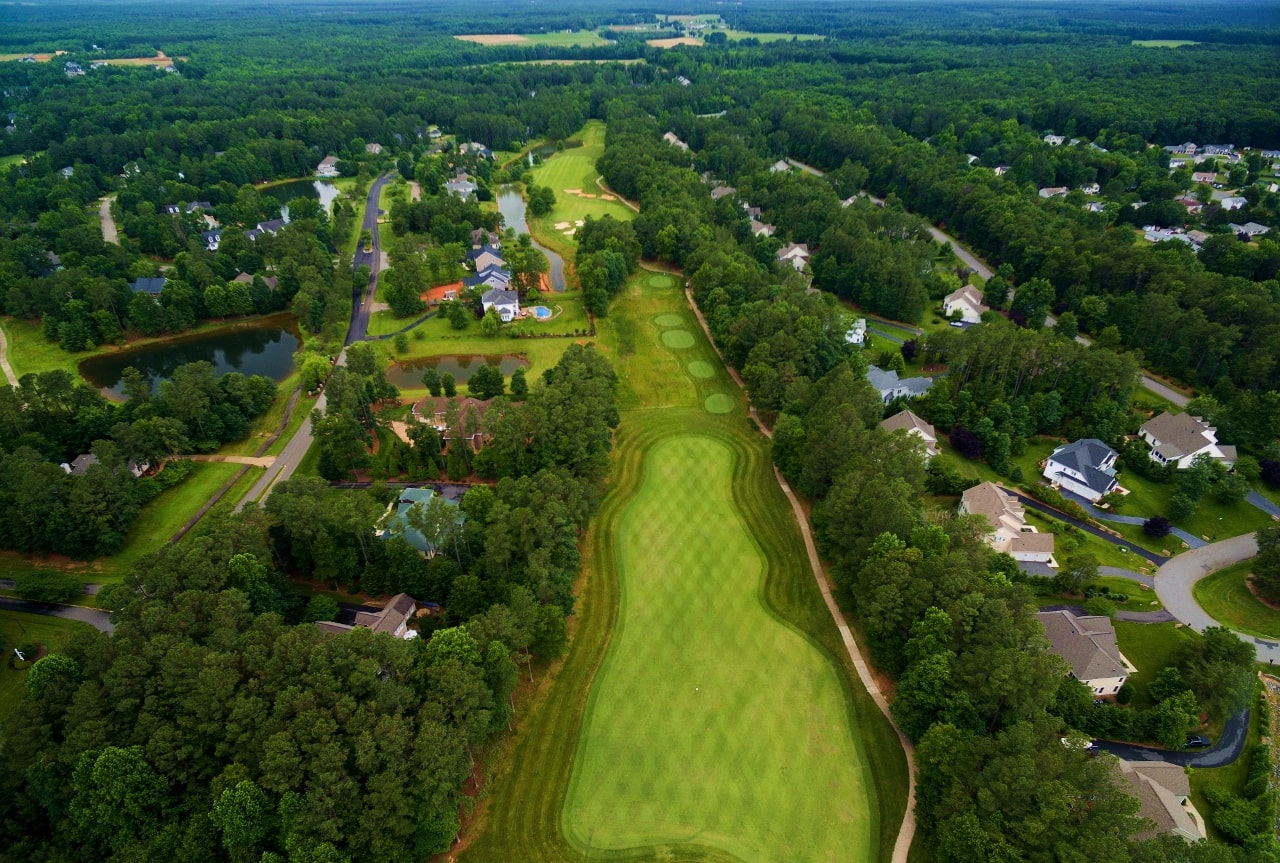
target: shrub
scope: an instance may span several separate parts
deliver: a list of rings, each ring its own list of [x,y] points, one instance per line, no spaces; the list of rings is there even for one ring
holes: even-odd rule
[[[17,574],[14,579],[16,591],[20,597],[29,600],[54,603],[66,603],[80,596],[83,591],[82,583],[75,578],[53,571],[42,570]]]
[[[953,428],[949,438],[950,443],[957,453],[966,458],[974,460],[980,459],[983,454],[983,442],[978,436],[963,426],[958,425]]]
[[[1280,488],[1280,460],[1264,459],[1259,460],[1261,478],[1272,488]]]
[[[1172,519],[1178,521],[1186,519],[1193,515],[1196,509],[1196,502],[1186,495],[1181,493],[1173,495],[1169,500],[1167,507],[1167,512]]]
[[[310,599],[303,613],[304,622],[332,621],[337,618],[339,611],[339,606],[336,600],[327,595],[317,594]]]
[[[1116,604],[1109,599],[1104,598],[1101,596],[1096,596],[1087,600],[1083,606],[1087,614],[1110,617],[1114,616],[1117,610]]]
[[[1172,529],[1172,523],[1168,517],[1161,515],[1156,515],[1143,522],[1143,530],[1146,535],[1155,538],[1162,538],[1169,535]]]

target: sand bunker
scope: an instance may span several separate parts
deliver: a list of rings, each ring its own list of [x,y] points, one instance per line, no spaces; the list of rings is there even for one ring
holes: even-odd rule
[[[572,226],[569,222],[556,222],[553,229],[562,231]]]
[[[613,195],[607,194],[601,194],[600,199],[604,201],[613,201],[617,198]]]

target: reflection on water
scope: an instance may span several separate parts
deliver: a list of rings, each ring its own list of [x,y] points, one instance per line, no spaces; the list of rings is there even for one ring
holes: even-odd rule
[[[502,186],[497,197],[498,209],[503,218],[503,222],[506,227],[514,229],[517,234],[529,234],[525,216],[526,204],[520,193],[510,186]],[[565,291],[564,268],[562,257],[533,240],[533,246],[547,256],[549,263],[549,273],[553,289],[560,292]]]
[[[517,368],[528,368],[528,362],[519,356],[486,355],[460,355],[456,356],[442,356],[394,362],[386,373],[390,383],[401,388],[422,388],[422,375],[429,368],[433,368],[442,375],[446,373],[452,374],[456,382],[461,383],[469,379],[472,373],[482,365],[497,365],[504,376],[509,377]]]

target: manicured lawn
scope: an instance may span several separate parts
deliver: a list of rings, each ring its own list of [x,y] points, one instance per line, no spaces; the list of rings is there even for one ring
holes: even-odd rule
[[[623,420],[618,432],[612,488],[584,544],[585,563],[568,656],[537,692],[477,818],[480,831],[462,861],[556,861],[608,855],[609,849],[625,849],[626,856],[690,861],[838,859],[887,860],[905,808],[905,763],[891,728],[859,685],[807,566],[797,527],[771,473],[767,444],[744,423],[744,404],[701,334],[673,277],[641,271],[600,325],[599,345],[611,355],[622,383]],[[799,699],[779,697],[787,689],[805,694]]]
[[[1252,570],[1252,561],[1248,560],[1219,571],[1197,582],[1193,589],[1194,598],[1209,615],[1226,626],[1250,634],[1267,638],[1280,638],[1280,612],[1265,605],[1255,597],[1246,584],[1246,577]]]
[[[1119,648],[1124,655],[1139,670],[1128,679],[1135,691],[1131,704],[1135,707],[1150,706],[1151,702],[1146,693],[1146,687],[1161,669],[1172,664],[1177,653],[1183,646],[1199,638],[1198,634],[1186,627],[1180,627],[1173,623],[1150,624],[1116,621],[1115,626]]]
[[[1136,47],[1169,48],[1175,48],[1179,47],[1199,44],[1198,42],[1187,40],[1156,40],[1131,40],[1131,46]]]
[[[1055,555],[1061,565],[1068,554],[1078,550],[1092,554],[1100,565],[1120,567],[1140,572],[1144,566],[1153,569],[1148,561],[1132,551],[1121,551],[1122,547],[1082,530],[1077,529],[1059,520],[1026,508],[1027,523],[1034,525],[1041,532],[1055,533]],[[1151,600],[1155,598],[1153,592],[1149,592]]]
[[[1272,524],[1271,519],[1260,510],[1244,501],[1229,506],[1221,504],[1207,494],[1200,502],[1194,514],[1189,518],[1174,522],[1176,526],[1189,532],[1193,535],[1215,540],[1247,533]],[[1129,470],[1117,477],[1121,485],[1131,491],[1115,509],[1119,514],[1149,517],[1158,514],[1167,514],[1168,499],[1178,492],[1175,483],[1154,483]],[[1166,540],[1177,544],[1177,537]]]
[[[594,165],[603,153],[605,141],[605,125],[598,121],[589,121],[575,137],[584,146],[567,148],[550,156],[528,175],[537,185],[550,187],[554,192],[557,204],[548,215],[540,217],[527,216],[531,230],[540,242],[566,257],[566,263],[571,262],[577,243],[563,232],[573,230],[575,221],[610,215],[619,220],[628,221],[634,217],[634,212],[618,201],[603,200],[600,196],[605,194],[595,182],[599,176]],[[570,194],[565,190],[577,190],[592,197]],[[557,231],[555,224],[570,223]]]
[[[1126,594],[1130,597],[1127,602],[1117,604],[1118,609],[1126,611],[1157,611],[1162,609],[1163,605],[1157,597],[1153,589],[1147,588],[1133,580],[1116,576],[1102,576],[1092,582],[1095,586],[1109,588],[1112,593]]]
[[[26,158],[21,154],[14,154],[6,156],[0,156],[0,170],[4,170],[15,165],[23,164]]]
[[[0,661],[0,718],[6,716],[23,698],[27,669],[18,670],[9,666],[13,648],[29,643],[42,644],[55,653],[76,631],[89,631],[89,625],[81,622],[8,610],[0,610],[0,629],[7,645],[6,654]]]

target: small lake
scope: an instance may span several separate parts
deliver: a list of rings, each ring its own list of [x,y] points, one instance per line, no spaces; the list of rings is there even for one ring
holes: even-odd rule
[[[259,189],[260,195],[278,200],[282,206],[283,218],[288,219],[287,201],[298,198],[310,198],[318,201],[326,213],[332,214],[331,205],[341,193],[334,183],[320,180],[303,180],[291,181]]]
[[[517,234],[528,234],[529,231],[525,216],[526,210],[526,203],[519,191],[510,186],[502,186],[497,197],[497,204],[505,226],[515,230]],[[533,240],[532,245],[548,257],[549,264],[551,285],[555,291],[561,292],[565,291],[564,264],[560,256]]]
[[[238,372],[248,375],[262,375],[279,382],[292,373],[293,355],[301,344],[297,334],[281,326],[276,322],[234,327],[194,336],[182,336],[140,348],[92,357],[80,363],[80,374],[92,385],[109,397],[123,395],[121,381],[124,370],[132,365],[151,379],[153,392],[181,365],[204,360],[213,364],[217,373]]]
[[[456,382],[460,384],[468,380],[473,372],[484,365],[496,365],[507,379],[518,368],[528,368],[529,363],[521,357],[508,355],[457,355],[425,358],[393,363],[387,371],[388,382],[400,388],[409,389],[422,389],[422,375],[428,368],[433,368],[442,375],[446,373],[452,374]]]

